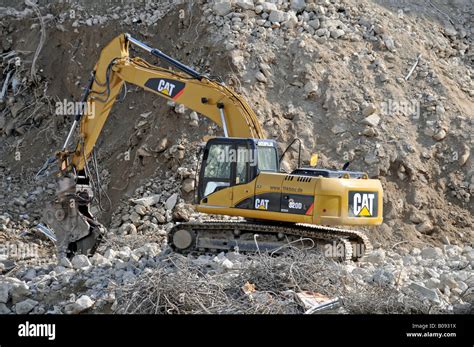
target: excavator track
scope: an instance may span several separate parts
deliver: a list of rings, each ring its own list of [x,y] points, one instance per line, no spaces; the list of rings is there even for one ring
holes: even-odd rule
[[[276,254],[283,253],[292,247],[318,251],[331,258],[343,261],[356,260],[372,251],[372,246],[366,234],[360,231],[307,224],[299,224],[283,225],[244,221],[230,221],[211,220],[203,222],[188,222],[178,224],[171,229],[168,236],[168,243],[173,250],[182,253],[206,253],[216,251],[229,251],[236,250],[245,253],[265,251]]]

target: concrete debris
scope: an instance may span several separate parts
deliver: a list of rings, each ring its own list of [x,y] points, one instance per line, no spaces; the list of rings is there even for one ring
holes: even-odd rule
[[[437,259],[443,256],[443,253],[441,249],[437,247],[426,247],[428,248],[424,248],[421,252],[421,256],[425,259]]]
[[[437,293],[436,291],[415,283],[411,283],[413,284],[410,284],[409,288],[417,292],[422,298],[427,299],[434,302],[439,302],[439,298]]]
[[[88,296],[86,295],[82,295],[81,297],[77,299],[74,303],[66,305],[65,308],[65,313],[68,314],[78,314],[83,312],[89,309],[93,306],[95,302]]]
[[[3,282],[4,283],[0,283],[0,303],[7,303],[9,299],[9,295],[10,287],[8,284]]]
[[[213,8],[216,14],[220,16],[224,16],[230,13],[232,10],[233,9],[231,1],[227,0],[218,0],[214,2]]]
[[[141,205],[145,207],[149,207],[158,203],[159,201],[160,203],[161,194],[154,194],[154,195],[141,198],[137,199],[132,199],[131,201],[136,204],[139,205]]]
[[[74,268],[77,269],[87,268],[87,267],[91,266],[91,264],[87,256],[83,255],[77,255],[73,257],[71,263]]]
[[[381,119],[380,118],[377,114],[373,114],[367,117],[362,120],[362,123],[373,127],[376,127],[379,123]]]
[[[19,302],[15,305],[15,310],[16,314],[20,314],[21,315],[30,313],[38,304],[38,302],[34,300],[30,299],[26,299],[26,300]]]

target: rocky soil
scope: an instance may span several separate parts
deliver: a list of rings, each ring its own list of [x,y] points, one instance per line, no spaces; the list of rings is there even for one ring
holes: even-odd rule
[[[0,313],[79,313],[83,312],[154,313],[302,313],[311,308],[301,300],[301,293],[316,293],[339,299],[337,313],[404,313],[473,312],[473,217],[474,167],[471,153],[474,112],[472,72],[473,8],[469,1],[400,2],[355,0],[225,1],[173,3],[163,2],[112,7],[54,4],[36,7],[32,1],[12,7],[0,7],[0,178]],[[120,33],[126,31],[241,92],[255,109],[268,137],[276,139],[283,149],[296,136],[303,140],[305,161],[313,151],[319,153],[321,167],[339,168],[350,160],[350,169],[366,171],[384,185],[384,225],[366,230],[377,250],[358,263],[337,264],[299,251],[280,258],[232,253],[184,257],[170,252],[166,245],[167,231],[178,221],[210,218],[194,212],[191,206],[198,158],[197,148],[204,135],[221,135],[221,130],[195,113],[129,86],[125,100],[116,104],[97,147],[102,193],[94,205],[95,213],[109,229],[104,242],[92,258],[55,259],[53,243],[36,229],[44,205],[54,194],[54,167],[48,176],[35,181],[35,174],[63,143],[72,117],[56,115],[56,105],[63,100],[78,100],[102,46]],[[295,167],[296,150],[284,164],[288,168]],[[142,56],[154,64],[161,62]]]

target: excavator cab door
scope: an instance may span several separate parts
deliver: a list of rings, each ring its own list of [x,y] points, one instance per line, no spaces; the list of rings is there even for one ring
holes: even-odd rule
[[[212,206],[219,207],[232,207],[236,197],[240,198],[241,186],[245,188],[241,190],[248,195],[253,193],[252,185],[251,181],[256,177],[257,168],[256,165],[252,165],[252,150],[254,146],[252,139],[230,138],[215,138],[208,141],[204,150],[202,163],[199,177],[198,192],[198,200],[202,203]],[[238,194],[234,199],[234,192]]]

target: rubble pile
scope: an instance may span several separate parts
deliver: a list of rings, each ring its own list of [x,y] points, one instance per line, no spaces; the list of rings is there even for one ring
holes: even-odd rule
[[[0,278],[0,306],[3,313],[53,313],[74,314],[83,312],[150,313],[302,313],[312,307],[307,307],[298,300],[298,295],[318,294],[327,299],[338,298],[338,305],[331,310],[340,313],[407,313],[472,312],[472,290],[472,267],[474,252],[469,246],[462,249],[455,247],[414,249],[403,257],[396,253],[378,250],[363,262],[348,264],[335,263],[317,255],[295,250],[284,256],[276,257],[264,254],[246,255],[233,252],[214,255],[185,256],[162,249],[158,243],[151,242],[134,249],[124,245],[116,250],[110,248],[89,258],[80,254],[70,260],[63,258],[56,264],[21,269]]]

